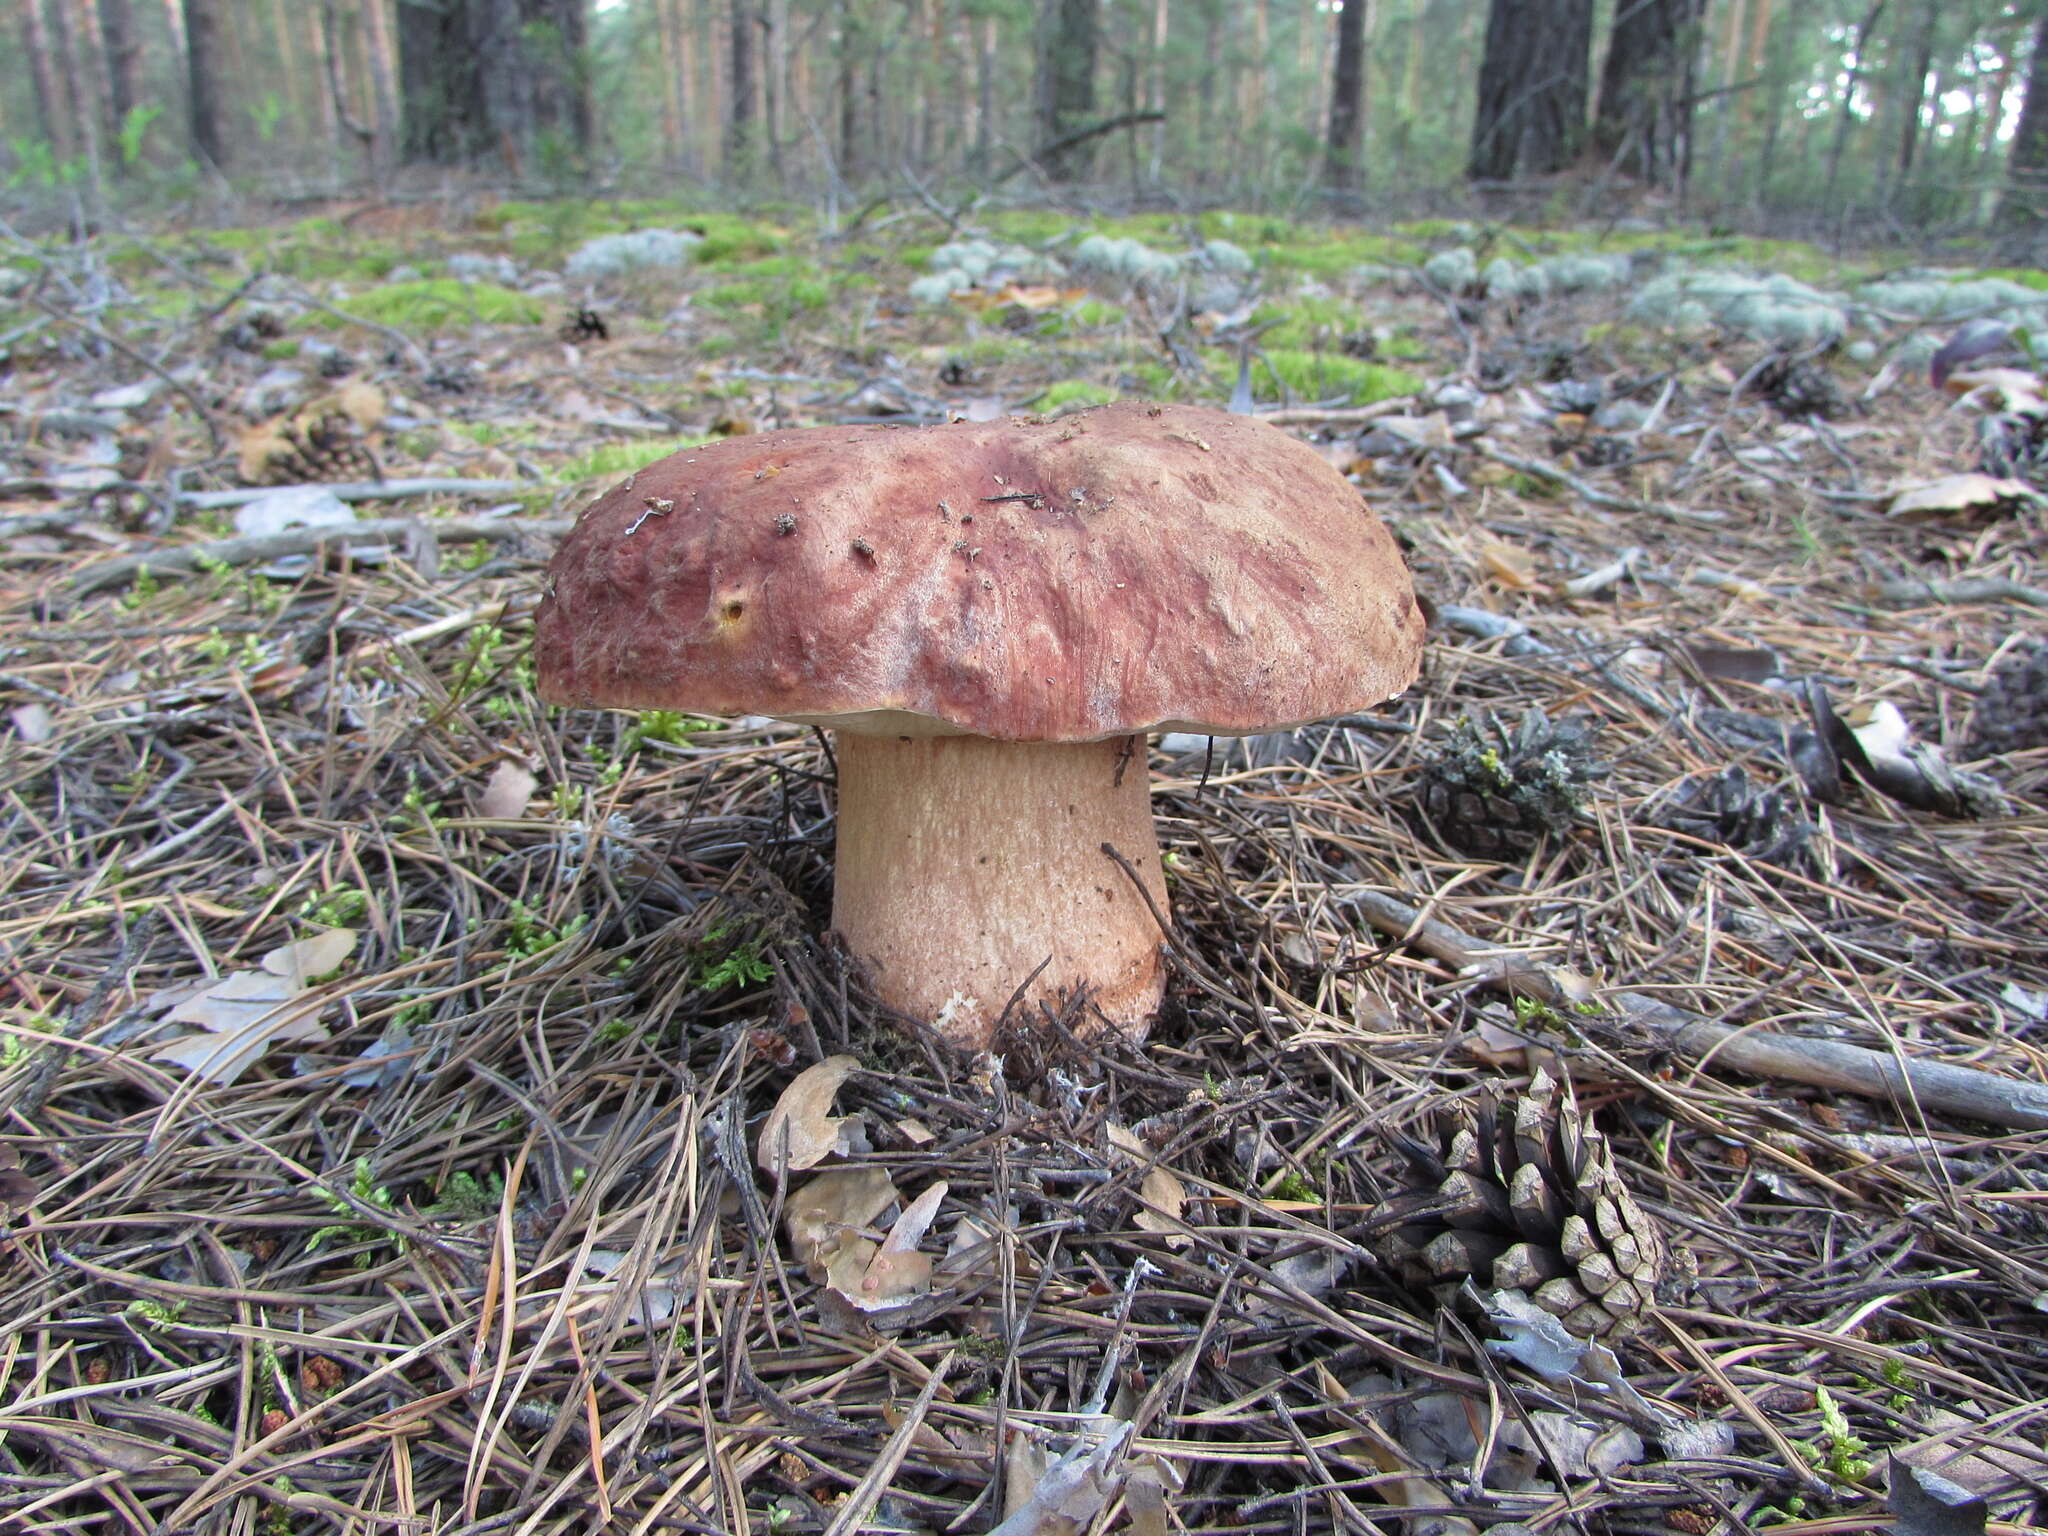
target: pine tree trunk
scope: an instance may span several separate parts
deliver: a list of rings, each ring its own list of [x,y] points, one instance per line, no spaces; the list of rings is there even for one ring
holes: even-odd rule
[[[1592,20],[1592,0],[1491,0],[1467,175],[1474,181],[1507,181],[1519,175],[1544,175],[1563,169],[1577,155],[1583,136],[1587,99]]]
[[[1345,200],[1354,202],[1363,188],[1365,105],[1365,48],[1369,0],[1347,0],[1338,17],[1334,72],[1323,173],[1324,186]]]
[[[88,5],[74,0],[53,0],[51,29],[58,65],[68,80],[73,139],[79,157],[84,161],[88,180],[96,198],[102,169],[105,135],[106,105],[96,18]]]
[[[2035,234],[2048,222],[2048,14],[2044,14],[2035,29],[2032,55],[2018,124],[2010,147],[2005,188],[1996,216],[1997,226],[2005,232]]]
[[[23,44],[28,55],[35,95],[38,125],[59,163],[71,158],[75,150],[70,98],[53,44],[44,0],[18,0]]]
[[[98,0],[98,16],[105,59],[113,130],[118,135],[137,106],[143,103],[140,41],[136,30],[132,0]]]
[[[225,131],[225,105],[222,89],[223,48],[218,0],[182,0],[182,16],[186,45],[189,135],[194,156],[219,170],[228,164],[228,144]]]
[[[404,159],[439,164],[478,164],[499,156],[516,175],[549,146],[571,156],[587,150],[593,126],[583,63],[585,35],[581,0],[447,0],[439,9],[406,4],[399,8],[398,55]],[[380,17],[382,0],[369,0],[369,14]],[[373,82],[380,48],[371,47]]]
[[[1702,0],[1618,0],[1602,76],[1599,104],[1593,130],[1593,145],[1603,161],[1621,160],[1621,168],[1638,176],[1646,186],[1673,189],[1682,185],[1692,131],[1692,104]]]
[[[1899,181],[1903,183],[1912,173],[1920,142],[1921,112],[1927,97],[1927,80],[1932,67],[1938,16],[1936,0],[1923,0],[1918,26],[1908,60],[1908,73],[1903,92],[1901,134],[1897,163]]]
[[[1889,0],[1874,0],[1854,33],[1850,51],[1852,58],[1840,96],[1835,105],[1835,126],[1829,152],[1822,201],[1824,213],[1831,216],[1836,212],[1834,201],[1839,172],[1854,114],[1850,108],[1862,83],[1870,38]]]
[[[1048,0],[1052,23],[1040,65],[1039,134],[1042,151],[1086,125],[1095,112],[1095,75],[1099,41],[1098,10],[1094,0]],[[1085,180],[1092,171],[1095,145],[1091,140],[1052,150],[1043,156],[1044,171],[1055,183]]]
[[[751,142],[755,112],[754,39],[755,25],[753,5],[746,0],[731,0],[728,65],[730,84],[724,141],[725,175],[730,179],[743,173]]]

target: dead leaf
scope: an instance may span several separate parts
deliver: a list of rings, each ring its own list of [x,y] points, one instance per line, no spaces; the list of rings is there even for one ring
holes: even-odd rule
[[[1134,1226],[1142,1231],[1164,1235],[1167,1247],[1179,1249],[1188,1246],[1193,1237],[1186,1232],[1181,1218],[1185,1205],[1185,1192],[1181,1181],[1168,1169],[1156,1165],[1142,1178],[1140,1195],[1147,1208],[1139,1211],[1134,1218]]]
[[[1897,489],[1887,510],[1892,516],[1930,519],[1958,515],[1988,516],[2010,510],[2015,505],[2037,500],[2037,493],[2025,482],[2015,479],[1996,477],[1973,471],[1949,475],[1930,481],[1911,484]]]
[[[798,1172],[815,1166],[827,1157],[849,1151],[860,1126],[861,1116],[833,1117],[830,1112],[838,1090],[852,1073],[860,1069],[860,1061],[852,1055],[835,1055],[807,1069],[791,1081],[764,1122],[757,1146],[758,1166],[772,1174],[781,1168]]]
[[[47,706],[38,701],[14,707],[11,716],[17,735],[27,744],[38,744],[48,741],[54,732],[53,716]]]
[[[20,1170],[19,1153],[12,1143],[0,1142],[0,1207],[10,1212],[26,1209],[33,1203],[39,1192],[37,1183]]]
[[[1526,590],[1537,585],[1538,561],[1533,553],[1501,539],[1493,538],[1483,542],[1478,549],[1476,558],[1481,574],[1509,587]]]
[[[2045,404],[2042,378],[2031,372],[2017,368],[1994,367],[1949,373],[1946,386],[1953,393],[1969,393],[1986,388],[1998,396],[2003,409],[2009,411],[2040,410]]]
[[[850,1286],[842,1283],[851,1261],[831,1266],[841,1278],[833,1282],[833,1287],[864,1312],[883,1310],[907,1304],[931,1292],[934,1262],[917,1248],[933,1222],[949,1187],[944,1180],[930,1186],[900,1214],[886,1238],[873,1252],[858,1279]]]
[[[261,971],[235,971],[207,981],[177,1001],[166,1016],[168,1022],[196,1024],[202,1030],[152,1050],[151,1059],[169,1061],[212,1083],[232,1084],[275,1043],[327,1040],[329,1031],[317,1021],[317,1010],[297,1003],[312,981],[337,969],[353,951],[358,937],[355,930],[336,927],[274,949],[261,958]]]
[[[809,1180],[789,1197],[784,1219],[795,1256],[817,1282],[826,1279],[820,1259],[829,1242],[836,1248],[841,1230],[855,1232],[872,1224],[899,1196],[888,1172],[875,1166],[834,1169]]]
[[[537,777],[521,763],[508,759],[499,762],[478,798],[477,807],[479,816],[493,820],[512,820],[522,818],[538,783]]]

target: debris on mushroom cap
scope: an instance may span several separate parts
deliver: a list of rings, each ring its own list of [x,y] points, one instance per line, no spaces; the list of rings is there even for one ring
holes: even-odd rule
[[[1311,448],[1262,423],[1194,407],[1120,404],[1050,422],[1019,420],[922,428],[828,427],[761,434],[685,450],[646,468],[588,508],[555,556],[536,628],[541,694],[567,705],[753,714],[904,735],[968,733],[1006,740],[1088,741],[1160,728],[1236,735],[1348,712],[1397,694],[1416,674],[1424,625],[1398,548],[1355,490]],[[645,517],[657,497],[674,511]]]

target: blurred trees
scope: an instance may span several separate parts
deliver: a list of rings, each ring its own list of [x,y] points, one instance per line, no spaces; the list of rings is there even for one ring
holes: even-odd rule
[[[1592,0],[1491,0],[1474,114],[1468,176],[1474,181],[1506,181],[1518,175],[1539,176],[1563,169],[1577,156],[1585,128],[1593,12]]]
[[[843,207],[882,189],[970,184],[1270,207],[1419,210],[1463,202],[1473,181],[1502,206],[1568,216],[1590,206],[1819,227],[1863,218],[1944,228],[2031,221],[2048,197],[2048,128],[2024,112],[2046,0],[1309,0],[12,0],[16,50],[0,63],[1,171],[23,185],[189,186],[205,165],[243,184],[305,193],[374,185],[448,166],[538,190],[707,186],[821,198]]]

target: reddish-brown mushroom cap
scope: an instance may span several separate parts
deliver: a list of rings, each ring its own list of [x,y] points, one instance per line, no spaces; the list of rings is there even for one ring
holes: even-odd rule
[[[769,716],[836,727],[858,739],[842,743],[834,925],[888,1002],[971,1048],[987,1048],[1005,1007],[1087,999],[1096,1022],[1141,1031],[1163,994],[1159,922],[1167,897],[1150,816],[1141,734],[1159,728],[1242,735],[1352,711],[1400,693],[1418,668],[1424,623],[1397,547],[1354,489],[1312,449],[1252,420],[1189,407],[1120,405],[1065,418],[909,429],[819,428],[733,439],[685,451],[647,467],[589,507],[554,558],[536,625],[540,693],[557,704]]]
[[[590,506],[556,555],[538,622],[539,686],[551,702],[758,715],[900,734],[968,733],[1008,741],[1086,741],[1163,728],[1240,735],[1347,712],[1390,698],[1414,678],[1424,625],[1396,545],[1356,492],[1315,450],[1251,419],[1189,407],[1122,404],[1065,418],[919,428],[816,428],[735,438],[684,451],[645,468]]]

